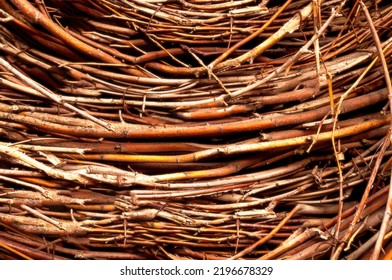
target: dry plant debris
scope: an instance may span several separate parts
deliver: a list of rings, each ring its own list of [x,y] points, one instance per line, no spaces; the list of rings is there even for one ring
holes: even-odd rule
[[[0,259],[391,259],[392,250],[391,131],[392,4],[387,0],[340,1],[304,0],[295,1],[213,0],[106,0],[42,1],[10,0],[0,2]]]

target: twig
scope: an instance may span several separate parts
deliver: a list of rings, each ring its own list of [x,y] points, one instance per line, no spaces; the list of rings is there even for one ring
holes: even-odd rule
[[[26,83],[26,84],[30,86],[46,97],[52,100],[68,109],[75,112],[84,117],[104,127],[109,130],[113,131],[109,123],[105,122],[94,117],[66,102],[62,98],[62,97],[55,94],[43,87],[33,80],[22,73],[12,66],[4,59],[0,56],[0,64],[4,67],[9,71]]]
[[[230,258],[232,260],[238,259],[251,252],[258,247],[263,244],[270,239],[286,224],[288,220],[290,220],[301,207],[301,205],[298,205],[292,209],[286,216],[271,232],[261,239],[237,254]]]

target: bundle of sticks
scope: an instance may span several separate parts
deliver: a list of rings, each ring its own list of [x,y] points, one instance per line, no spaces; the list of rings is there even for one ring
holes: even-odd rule
[[[388,0],[350,1],[301,0],[297,1],[213,0],[107,0],[43,1],[11,0],[0,2],[0,259],[392,259],[392,193],[390,186],[392,155],[390,147],[391,128],[392,5]]]

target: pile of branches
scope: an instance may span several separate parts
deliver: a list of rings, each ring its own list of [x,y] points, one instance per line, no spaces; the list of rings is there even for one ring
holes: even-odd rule
[[[217,0],[107,0],[43,1],[11,0],[0,2],[0,259],[388,259],[392,258],[392,192],[390,186],[392,155],[390,140],[392,87],[390,77],[392,62],[392,4],[387,0],[338,1],[308,0],[291,1]]]

